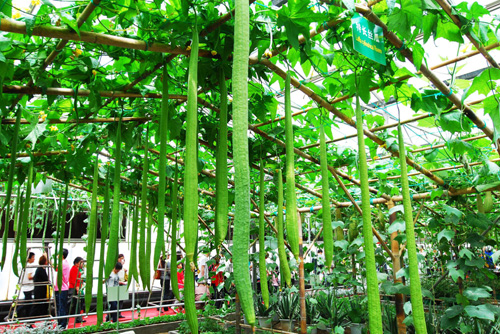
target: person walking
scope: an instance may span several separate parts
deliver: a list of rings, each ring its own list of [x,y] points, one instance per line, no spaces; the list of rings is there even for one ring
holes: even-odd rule
[[[170,276],[171,268],[170,257],[168,253],[167,255],[167,259],[165,260],[162,255],[159,262],[158,267],[159,272],[160,270],[160,284],[162,288],[162,301],[169,300],[171,299],[170,284],[171,277]],[[165,313],[167,310],[165,307],[163,310]]]
[[[24,295],[24,299],[26,302],[22,304],[17,310],[18,317],[29,317],[31,313],[32,306],[30,301],[33,299],[33,294],[34,288],[33,281],[35,270],[35,268],[31,266],[35,260],[35,254],[30,251],[27,261],[23,278],[21,290]]]
[[[107,284],[108,288],[111,287],[119,287],[117,286],[122,285],[126,284],[127,283],[120,282],[119,272],[123,269],[122,263],[118,262],[115,265],[115,266],[108,279]],[[109,314],[111,315],[106,317],[106,321],[108,321],[110,316],[112,322],[117,322],[118,318],[118,312],[112,312]],[[118,302],[116,301],[109,301],[110,308],[110,311],[114,311],[118,309]]]
[[[33,283],[35,283],[34,290],[34,298],[36,301],[32,307],[30,317],[42,316],[49,316],[49,306],[48,299],[50,298],[49,280],[47,272],[45,268],[40,266],[46,266],[48,262],[46,254],[43,254],[39,259],[38,263],[40,267],[37,268],[33,276]],[[47,300],[45,303],[44,300]]]
[[[125,259],[124,254],[119,254],[118,258],[118,262],[122,264],[122,270],[120,270],[118,276],[119,274],[120,280],[120,285],[123,285],[128,283],[128,272],[126,268],[125,270]],[[119,308],[120,310],[124,308],[123,305],[123,301],[119,301]],[[124,317],[120,311],[119,314],[119,318],[121,319],[125,318],[125,315]]]
[[[58,286],[57,277],[54,283],[54,289],[56,298],[57,316],[66,316],[68,310],[67,308],[68,304],[67,299],[68,301],[69,280],[70,266],[67,260],[68,250],[64,247],[62,257],[63,255],[62,277],[62,286],[60,287]],[[66,329],[68,321],[67,318],[62,319],[58,319],[58,324],[62,329]]]

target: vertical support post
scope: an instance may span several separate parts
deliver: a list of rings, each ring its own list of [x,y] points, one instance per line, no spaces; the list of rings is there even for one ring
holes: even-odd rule
[[[241,320],[241,306],[239,296],[237,292],[236,291],[235,298],[235,316],[236,314],[235,322],[235,334],[241,334],[241,328],[240,324]]]
[[[391,241],[391,249],[393,256],[393,283],[402,283],[402,280],[397,278],[396,274],[401,268],[400,254],[400,249],[399,242],[395,239],[398,235],[398,231],[392,233],[390,237]],[[402,322],[405,320],[404,303],[405,303],[403,294],[395,294],[396,320],[397,320],[398,334],[406,334],[406,325]],[[389,221],[391,225],[396,219],[396,213],[394,213],[389,216]],[[388,209],[394,208],[394,202],[390,200],[387,204]]]
[[[302,218],[301,214],[297,211],[299,229],[298,227],[299,235],[299,286],[300,308],[300,334],[307,334],[307,322],[306,311],[305,296],[304,263],[304,255],[302,233]]]
[[[133,277],[132,278],[132,296],[132,320],[134,320],[135,310],[135,283],[136,283]]]

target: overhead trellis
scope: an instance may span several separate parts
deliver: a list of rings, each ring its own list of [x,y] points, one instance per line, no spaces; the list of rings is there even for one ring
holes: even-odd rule
[[[261,168],[268,181],[275,180],[286,159],[285,132],[295,135],[295,189],[300,213],[321,210],[322,186],[330,184],[330,202],[333,207],[349,207],[361,214],[359,185],[372,183],[377,185],[368,188],[370,205],[403,201],[399,191],[401,174],[396,126],[401,125],[419,138],[421,129],[428,128],[438,138],[421,145],[405,145],[411,200],[440,199],[498,189],[500,152],[499,137],[500,126],[498,86],[500,71],[494,56],[499,45],[498,20],[488,9],[461,4],[452,7],[445,1],[374,1],[361,5],[348,0],[342,3],[290,0],[287,5],[276,7],[261,1],[250,1],[248,124],[236,122],[248,135],[249,149],[250,185],[258,183]],[[60,8],[49,1],[33,1],[28,11],[20,10],[7,0],[1,4],[0,33],[0,107],[2,111],[0,138],[0,173],[12,177],[12,162],[25,173],[30,166],[36,169],[35,181],[49,178],[87,192],[94,175],[95,152],[122,171],[116,194],[121,194],[123,203],[133,204],[140,191],[154,193],[173,182],[181,186],[179,196],[182,201],[184,182],[191,184],[192,195],[201,194],[199,205],[210,212],[216,201],[216,164],[220,110],[221,79],[233,83],[234,3],[222,1],[101,1],[79,2]],[[355,52],[352,45],[351,19],[356,12],[383,30],[387,65],[378,64]],[[426,42],[444,39],[459,46],[466,43],[465,35],[475,50],[435,63],[426,52]],[[233,161],[234,148],[233,137],[233,109],[233,92],[229,89],[228,156],[229,217],[235,215],[233,201],[238,184],[233,175],[240,161]],[[361,180],[358,148],[345,143],[358,136],[353,132],[361,121],[368,160],[368,180]],[[480,59],[488,66],[469,82],[456,83],[457,63]],[[192,57],[193,31],[200,31],[198,71],[191,80],[198,83],[188,92],[188,65]],[[336,182],[321,184],[319,128],[326,131],[326,168]],[[285,131],[285,116],[278,110],[285,91],[292,89],[292,102],[297,108]],[[275,204],[265,213],[255,201],[259,192],[250,186],[250,199],[254,216],[261,214],[273,232],[278,232],[268,216],[274,215]],[[191,111],[197,109],[197,134],[186,125],[186,100]],[[192,177],[198,171],[198,180],[175,178],[174,170],[184,173],[186,162]],[[355,117],[354,99],[357,95],[361,99],[365,113],[363,117]],[[387,110],[400,107],[413,111],[397,119]],[[198,214],[198,219],[210,233],[217,235],[210,220]],[[373,227],[373,232],[387,253],[395,257],[383,237]],[[142,160],[146,152],[151,153],[144,181]],[[452,74],[444,78],[435,71],[452,66]],[[278,200],[277,188],[269,186],[269,200]],[[20,125],[17,144],[12,138],[16,124]],[[427,81],[420,89],[410,83],[419,79]],[[165,206],[154,204],[162,215]],[[292,87],[285,87],[287,75]],[[114,158],[123,151],[121,161]],[[186,146],[187,132],[192,135]]]

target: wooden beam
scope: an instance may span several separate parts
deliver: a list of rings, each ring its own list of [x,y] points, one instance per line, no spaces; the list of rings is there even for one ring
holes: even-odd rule
[[[1,19],[0,20],[0,30],[6,32],[52,38],[57,38],[72,41],[77,41],[112,46],[122,48],[179,55],[190,55],[190,49],[178,47],[156,42],[149,43],[145,41],[130,38],[79,30],[79,34],[71,29],[47,25],[42,25],[34,26],[33,30],[29,33],[25,22],[17,21],[10,19]],[[220,56],[213,56],[209,50],[199,50],[199,56],[209,58],[220,58]]]
[[[63,39],[59,41],[55,48],[44,61],[42,65],[38,71],[43,73],[48,66],[52,64],[55,59],[60,53],[64,47],[68,44],[68,40]],[[79,29],[82,26],[94,11],[100,4],[102,0],[91,0],[81,14],[77,19],[77,25]],[[10,108],[12,111],[24,94],[20,93],[14,100],[11,104]],[[31,77],[27,85],[29,87],[33,86],[33,80]]]
[[[482,44],[466,30],[462,30],[463,25],[458,15],[452,13],[453,9],[450,4],[446,1],[440,0],[435,0],[448,15],[451,19],[460,29],[460,31],[464,31],[464,33],[470,41],[476,48],[484,57],[490,64],[492,66],[496,68],[500,68],[498,64],[488,52]]]
[[[349,116],[341,112],[307,87],[303,85],[295,78],[291,78],[291,84],[302,91],[305,94],[316,102],[322,107],[329,111],[352,127],[356,128],[356,122]],[[408,165],[422,172],[422,174],[438,185],[445,187],[447,186],[443,179],[433,174],[423,167],[408,157],[405,158]],[[374,135],[371,131],[364,129],[364,135],[373,141],[381,147],[383,147],[395,157],[399,157],[399,152],[387,146],[385,141]],[[284,79],[286,78],[286,72],[268,60],[259,62]],[[258,129],[252,126],[252,129]]]
[[[448,190],[444,190],[442,195],[436,197],[442,197],[457,196],[466,195],[478,192],[475,187],[469,187],[467,188],[459,189],[452,192]],[[398,202],[402,201],[402,196],[395,196],[389,199],[383,198],[385,197],[371,199],[371,204],[381,204],[386,203],[391,200],[394,202]],[[411,196],[413,201],[417,200],[430,198],[432,194],[431,192],[424,192],[426,193],[414,194]],[[307,212],[318,211],[322,209],[321,205],[317,206],[299,208],[299,212]],[[339,206],[342,207],[349,207],[353,204],[350,202],[341,202]],[[500,186],[489,188],[488,191],[495,191],[500,190]]]
[[[467,104],[462,102],[459,96],[457,95],[442,81],[429,69],[428,69],[423,62],[420,66],[420,70],[425,77],[429,79],[432,84],[445,96],[460,110],[480,129],[494,142],[493,132],[475,113]],[[391,32],[388,28],[370,8],[356,4],[355,8],[357,12],[361,14],[371,22],[377,25],[383,29],[384,35],[390,43],[400,50],[401,54],[412,63],[414,64],[413,53],[412,51],[405,47],[404,43],[399,39],[395,33]],[[497,148],[500,154],[500,146],[494,143]]]

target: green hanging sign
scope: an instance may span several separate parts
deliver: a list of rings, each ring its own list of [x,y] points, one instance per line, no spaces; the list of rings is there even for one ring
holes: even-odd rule
[[[356,13],[351,20],[352,22],[353,39],[354,49],[368,58],[381,64],[386,65],[384,42],[383,33],[383,29]]]

